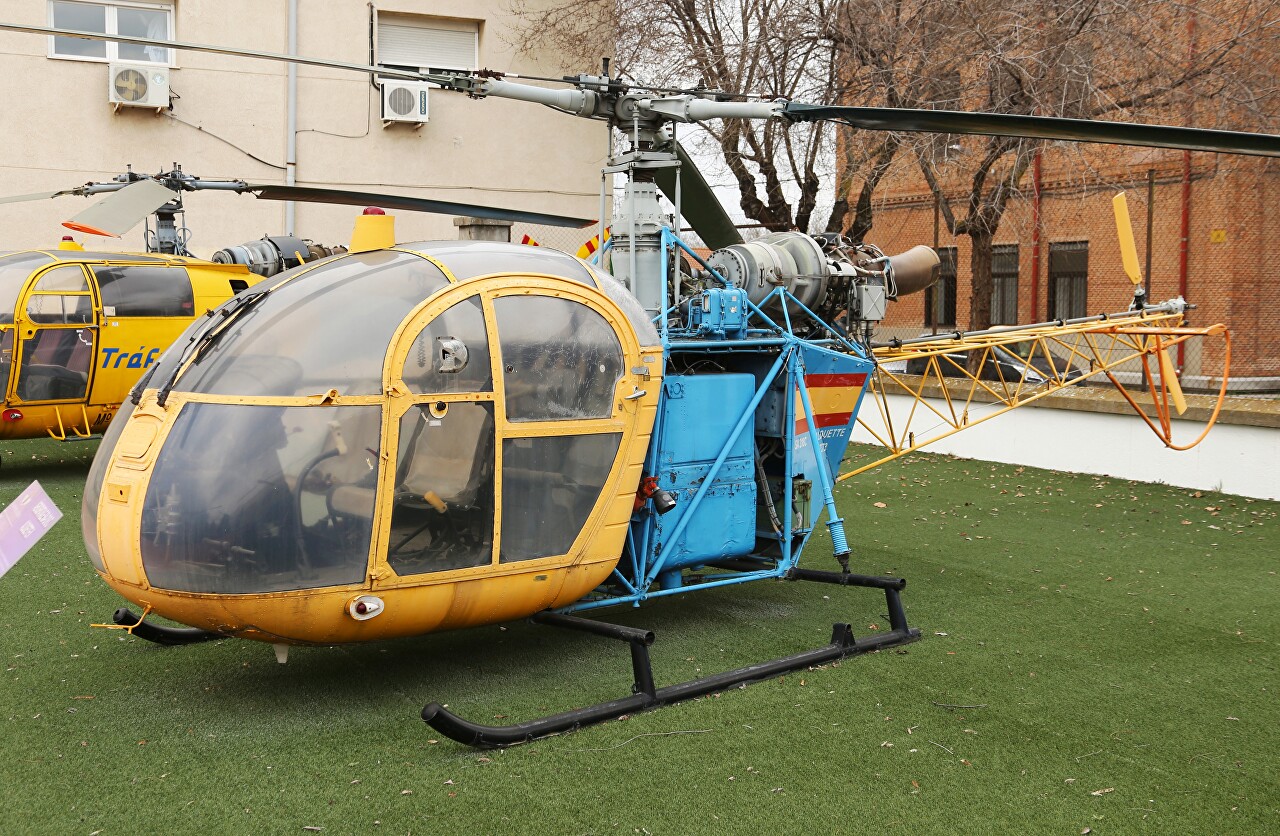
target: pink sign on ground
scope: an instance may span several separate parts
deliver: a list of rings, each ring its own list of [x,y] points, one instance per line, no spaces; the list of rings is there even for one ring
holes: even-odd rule
[[[36,480],[0,513],[0,578],[17,563],[63,515]]]

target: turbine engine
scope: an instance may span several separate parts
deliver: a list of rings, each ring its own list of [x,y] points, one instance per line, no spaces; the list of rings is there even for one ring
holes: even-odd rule
[[[826,321],[844,325],[853,336],[861,333],[869,341],[871,327],[885,317],[887,302],[925,289],[938,279],[941,259],[932,248],[920,245],[895,256],[887,256],[871,244],[846,242],[839,234],[828,233],[815,237],[797,232],[775,232],[755,241],[730,245],[713,253],[707,264],[735,286],[745,289],[750,300],[759,306],[777,287],[783,287],[799,301]],[[767,312],[778,307],[773,300],[764,308]]]
[[[347,248],[342,246],[330,247],[292,236],[265,236],[261,239],[222,249],[213,254],[212,261],[216,263],[246,265],[251,272],[266,277],[270,277],[302,264],[333,255],[347,252]]]

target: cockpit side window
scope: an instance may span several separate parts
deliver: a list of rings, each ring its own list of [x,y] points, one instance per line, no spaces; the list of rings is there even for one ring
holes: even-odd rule
[[[32,272],[41,266],[54,261],[50,256],[37,252],[7,254],[0,256],[0,324],[13,324],[17,303],[24,287]]]
[[[493,382],[484,312],[479,296],[474,296],[451,306],[436,317],[418,335],[410,350],[402,371],[403,378],[414,394],[438,394],[484,392],[493,392]]]
[[[488,565],[492,560],[494,522],[495,432],[492,403],[455,402],[446,404],[419,404],[407,411],[400,421],[396,476],[387,562],[401,576]]]
[[[570,420],[608,417],[612,414],[614,390],[623,370],[623,351],[613,328],[603,316],[585,305],[569,299],[547,296],[513,295],[494,299],[506,396],[506,418],[514,422]]]
[[[27,299],[26,314],[31,322],[41,324],[88,324],[93,322],[94,316],[92,299],[84,271],[79,264],[69,264],[56,267],[43,274],[38,280]]]
[[[105,317],[191,317],[194,310],[193,292],[189,276],[184,268],[143,265],[94,266],[93,271],[100,288]]]

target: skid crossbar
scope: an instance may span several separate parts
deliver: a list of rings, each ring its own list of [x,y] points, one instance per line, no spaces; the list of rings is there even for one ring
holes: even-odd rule
[[[906,583],[905,579],[864,576],[841,572],[795,569],[788,573],[788,579],[884,589],[890,620],[890,631],[855,639],[850,624],[835,623],[830,643],[815,649],[662,688],[656,688],[648,649],[655,639],[651,631],[550,612],[541,613],[532,619],[538,623],[583,631],[629,643],[634,679],[631,695],[531,721],[505,726],[490,726],[472,723],[434,702],[422,710],[422,719],[438,732],[458,742],[481,748],[501,748],[721,691],[752,682],[917,640],[921,631],[908,626],[899,595]]]

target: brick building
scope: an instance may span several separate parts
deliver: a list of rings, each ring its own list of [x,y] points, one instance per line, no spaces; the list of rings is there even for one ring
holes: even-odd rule
[[[1280,166],[1276,162],[1192,152],[1187,168],[1180,152],[1111,151],[1111,165],[1103,171],[1109,183],[1082,185],[1077,157],[1049,150],[1027,178],[1020,196],[1011,202],[994,240],[992,324],[1031,322],[1124,310],[1132,297],[1132,286],[1122,269],[1110,197],[1121,188],[1127,192],[1140,262],[1150,278],[1150,300],[1159,301],[1182,295],[1198,308],[1188,315],[1190,324],[1226,323],[1232,331],[1232,391],[1280,391],[1280,288],[1270,264],[1271,245],[1280,238]],[[943,277],[936,287],[893,304],[884,329],[896,336],[912,336],[931,330],[965,329],[969,320],[969,237],[951,235],[935,215],[934,197],[906,173],[881,188],[869,239],[887,251],[898,251],[920,242],[933,243],[944,257]],[[1206,345],[1203,353],[1190,348],[1179,357],[1184,380],[1195,388],[1217,387],[1222,367],[1219,349]],[[1183,242],[1183,210],[1186,214],[1185,258]],[[1152,207],[1148,236],[1148,204]]]
[[[1122,268],[1110,198],[1120,189],[1127,193],[1140,262],[1154,303],[1181,295],[1198,308],[1187,316],[1190,324],[1226,323],[1232,332],[1231,390],[1280,392],[1280,287],[1271,274],[1271,246],[1280,236],[1280,161],[1215,153],[1046,142],[1009,203],[994,237],[992,324],[1034,322],[1124,310],[1132,299],[1132,287]],[[910,150],[900,154],[874,194],[874,226],[865,238],[890,252],[921,243],[933,243],[943,256],[943,279],[935,287],[892,305],[884,328],[892,337],[970,328],[970,237],[951,236]],[[1260,97],[1244,104],[1238,96],[1213,97],[1190,86],[1139,119],[1122,111],[1106,118],[1193,125],[1254,124],[1266,113],[1278,61],[1268,39],[1276,12],[1264,13],[1271,24],[1249,35],[1227,23],[1263,12],[1234,0],[1170,7],[1162,27],[1168,54],[1193,56],[1210,52],[1231,38],[1244,37],[1221,72],[1234,78],[1246,74]],[[945,193],[958,218],[964,217],[975,165],[983,152],[977,140],[934,138],[926,152],[933,158]],[[1223,346],[1206,341],[1179,350],[1177,360],[1188,388],[1216,390],[1223,374]],[[978,79],[974,90],[937,106],[980,110],[991,94]]]

